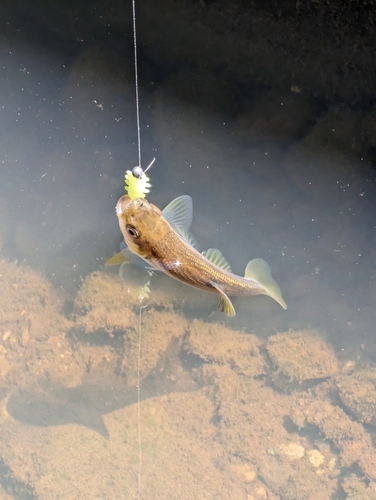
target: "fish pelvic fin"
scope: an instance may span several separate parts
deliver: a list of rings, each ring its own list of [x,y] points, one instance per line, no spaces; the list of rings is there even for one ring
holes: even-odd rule
[[[224,292],[220,286],[214,282],[211,282],[212,286],[219,292],[221,296],[219,302],[218,306],[219,310],[223,312],[229,317],[234,317],[236,314],[234,307],[230,299],[229,298]]]
[[[260,258],[255,258],[248,263],[245,272],[245,278],[254,280],[260,283],[266,290],[266,294],[272,298],[281,305],[282,308],[287,309],[287,305],[282,296],[280,288],[276,281],[272,277],[271,268],[267,262]]]

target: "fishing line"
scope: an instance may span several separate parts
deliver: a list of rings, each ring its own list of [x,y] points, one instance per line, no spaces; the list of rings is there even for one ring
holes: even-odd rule
[[[141,497],[141,484],[142,462],[141,435],[140,403],[141,399],[140,383],[141,361],[141,351],[142,329],[142,310],[148,306],[147,305],[143,306],[140,306],[139,312],[138,339],[137,365],[137,407],[138,429],[138,435],[139,457],[138,484],[138,499],[142,498]]]
[[[141,485],[142,463],[141,430],[140,406],[141,398],[140,381],[141,375],[140,376],[141,368],[141,351],[142,329],[142,309],[147,306],[140,306],[139,313],[139,326],[137,364],[137,408],[138,430],[139,465],[138,474],[138,493],[137,498],[140,500],[141,496]],[[138,161],[138,165],[140,168],[142,174],[141,151],[140,117],[138,74],[137,40],[136,27],[136,0],[132,0],[133,35],[134,43],[134,57],[135,79],[136,114],[137,124]],[[153,161],[148,168],[152,165]]]
[[[138,76],[138,66],[137,47],[136,24],[136,6],[135,4],[136,0],[132,0],[133,27],[134,51],[135,80],[136,109],[137,125],[138,152],[138,156],[139,160],[138,164],[141,168],[141,145],[140,122],[139,99]]]

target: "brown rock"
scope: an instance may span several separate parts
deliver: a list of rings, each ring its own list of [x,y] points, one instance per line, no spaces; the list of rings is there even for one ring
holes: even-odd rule
[[[222,325],[206,323],[197,320],[192,323],[189,330],[189,334],[184,345],[184,349],[189,353],[195,354],[205,361],[221,364],[228,364],[238,373],[253,377],[258,376],[265,373],[265,362],[260,353],[260,347],[262,343],[259,338],[254,335],[231,330]]]
[[[331,346],[322,338],[318,332],[311,330],[294,331],[290,330],[289,332],[279,333],[271,337],[268,342],[266,348],[269,355],[276,369],[292,381],[302,382],[308,380],[325,378],[333,376],[338,370],[338,362]]]
[[[364,370],[354,374],[342,376],[337,382],[337,386],[339,390],[339,394],[342,402],[361,422],[369,424],[376,425],[376,370],[371,371]]]

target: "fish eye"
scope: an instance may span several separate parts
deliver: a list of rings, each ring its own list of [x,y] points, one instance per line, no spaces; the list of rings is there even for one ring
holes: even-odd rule
[[[128,224],[126,227],[126,230],[129,235],[133,238],[139,238],[140,236],[140,234],[138,230],[133,226]]]

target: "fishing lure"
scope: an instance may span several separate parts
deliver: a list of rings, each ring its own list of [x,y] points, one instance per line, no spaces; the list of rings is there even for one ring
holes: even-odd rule
[[[150,180],[146,173],[155,161],[155,157],[144,172],[141,166],[137,166],[132,169],[132,171],[128,170],[125,176],[125,189],[131,199],[145,198],[146,193],[150,193],[150,186],[151,188]]]

